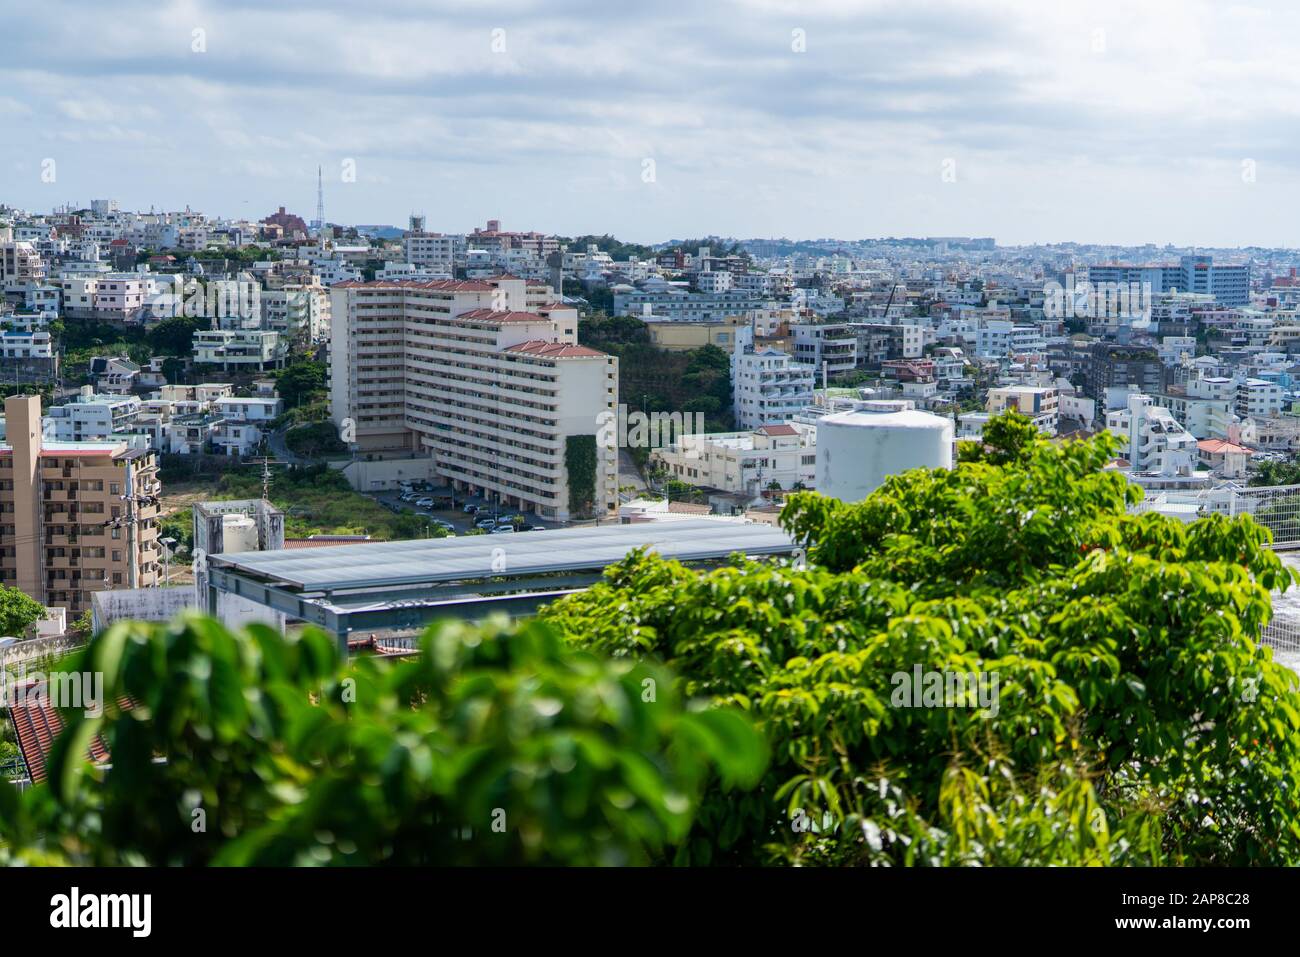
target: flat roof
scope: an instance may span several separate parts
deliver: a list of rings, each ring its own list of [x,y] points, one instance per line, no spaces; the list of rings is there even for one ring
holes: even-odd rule
[[[287,550],[211,555],[208,561],[231,570],[307,591],[328,591],[506,576],[510,577],[601,567],[621,561],[634,548],[646,546],[664,557],[685,561],[718,559],[735,552],[756,555],[788,553],[795,545],[788,533],[765,523],[744,524],[703,519],[660,523],[618,524],[494,535],[338,545],[327,549]]]

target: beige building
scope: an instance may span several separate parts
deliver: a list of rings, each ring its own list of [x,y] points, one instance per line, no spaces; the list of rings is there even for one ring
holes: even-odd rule
[[[55,442],[42,439],[40,398],[16,395],[5,400],[7,442],[0,446],[0,580],[46,605],[67,608],[73,616],[89,609],[91,593],[108,589],[149,587],[159,582],[161,553],[158,543],[158,495],[161,490],[153,452],[131,448],[124,442]]]
[[[557,303],[543,304],[553,296],[511,276],[479,281],[411,280],[339,283],[331,288],[331,396],[333,420],[358,452],[376,458],[412,455],[432,457],[436,474],[461,489],[561,522],[570,519],[570,480],[565,456],[572,436],[596,436],[597,450],[591,501],[596,514],[613,514],[617,503],[617,457],[613,430],[602,428],[602,413],[614,414],[617,402],[617,359],[577,344],[577,310]]]
[[[646,323],[651,340],[656,347],[669,351],[687,351],[709,345],[716,346],[729,354],[733,352],[736,340],[736,328],[750,326],[750,321],[742,315],[719,320],[686,322],[650,319]]]

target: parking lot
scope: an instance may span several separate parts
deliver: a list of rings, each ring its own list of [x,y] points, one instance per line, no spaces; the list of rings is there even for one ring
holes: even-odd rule
[[[530,513],[490,503],[481,497],[452,492],[450,487],[443,486],[413,490],[411,500],[403,502],[400,490],[368,493],[386,507],[429,517],[432,522],[449,528],[457,535],[467,534],[480,521],[493,521],[502,525],[515,515],[522,515],[524,520],[516,533],[530,533],[540,526],[544,529],[561,528],[564,524],[542,519]],[[477,506],[481,511],[476,514],[466,513],[466,505]],[[418,505],[419,501],[433,499],[434,505]],[[454,500],[453,507],[448,500]]]

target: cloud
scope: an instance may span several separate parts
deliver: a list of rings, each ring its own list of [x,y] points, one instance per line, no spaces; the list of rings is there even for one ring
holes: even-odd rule
[[[327,214],[340,221],[402,222],[410,209],[424,209],[433,228],[464,230],[492,215],[520,228],[605,232],[645,241],[701,233],[869,236],[924,233],[997,235],[1001,240],[1063,239],[1234,244],[1294,242],[1288,215],[1300,182],[1292,144],[1300,110],[1300,65],[1288,47],[1300,18],[1284,1],[1228,4],[1199,0],[1043,4],[1037,0],[732,0],[599,5],[575,0],[480,0],[473,2],[298,0],[187,0],[177,3],[53,0],[10,15],[0,45],[1,112],[13,134],[0,141],[0,163],[29,170],[61,143],[79,153],[61,172],[61,201],[112,195],[128,206],[194,206],[218,214],[314,206],[315,168],[356,160],[358,182],[327,184]],[[51,200],[38,178],[18,176],[0,200],[45,209]],[[659,176],[653,190],[639,178],[641,160],[655,158]],[[1253,185],[1239,176],[1246,157],[1259,164]],[[956,164],[956,183],[939,177],[945,159]]]

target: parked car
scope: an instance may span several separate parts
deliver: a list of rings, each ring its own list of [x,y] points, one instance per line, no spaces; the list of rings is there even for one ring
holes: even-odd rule
[[[450,531],[456,530],[454,524],[448,521],[440,519],[434,519],[432,524]]]
[[[490,534],[510,533],[514,533],[515,529],[513,525],[506,524],[504,525],[498,525],[490,529]]]
[[[468,503],[463,508],[463,512],[466,514],[476,514],[480,510],[481,506],[472,503]]]
[[[421,498],[415,503],[417,507],[425,509],[432,508],[433,504],[433,500],[430,496]]]
[[[496,521],[490,518],[480,518],[475,521],[474,525],[476,527],[490,530],[497,525]]]
[[[536,525],[530,525],[527,530],[532,531],[543,531],[548,529],[544,526]]]

